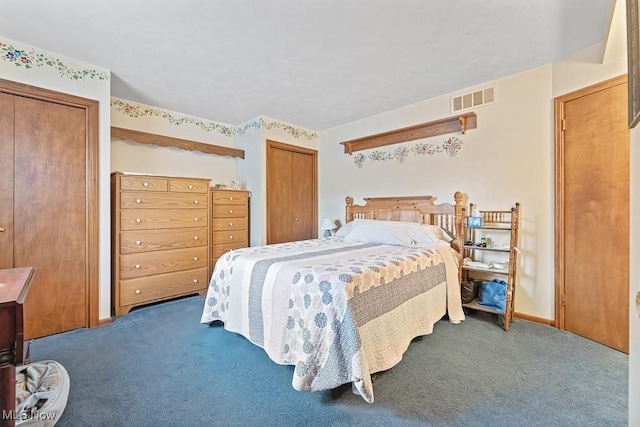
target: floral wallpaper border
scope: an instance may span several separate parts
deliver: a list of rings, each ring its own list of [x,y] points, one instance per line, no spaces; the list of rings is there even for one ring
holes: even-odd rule
[[[74,80],[94,79],[101,80],[110,80],[110,73],[103,71],[99,71],[92,69],[82,69],[80,70],[74,69],[64,63],[61,59],[49,54],[38,52],[33,48],[29,50],[16,48],[10,43],[0,41],[0,59],[6,62],[11,63],[18,67],[22,67],[25,69],[32,69],[35,67],[50,67],[58,71],[60,76]]]
[[[307,131],[288,124],[277,121],[268,121],[263,118],[259,118],[251,121],[235,128],[238,135],[243,135],[248,129],[263,129],[268,130],[277,129],[281,129],[295,138],[303,138],[307,140],[313,140],[318,138],[317,132],[307,132]]]
[[[168,121],[171,125],[178,126],[189,124],[196,126],[207,132],[216,132],[227,137],[232,137],[235,133],[235,128],[232,126],[188,116],[181,117],[177,117],[165,110],[156,107],[146,106],[138,104],[132,104],[121,99],[112,97],[110,104],[112,109],[125,115],[132,118],[151,117],[159,117]]]
[[[404,146],[398,147],[392,152],[377,150],[372,151],[368,154],[358,153],[354,155],[354,162],[358,168],[362,168],[367,160],[373,163],[386,161],[394,159],[403,164],[409,155],[417,156],[426,155],[433,155],[439,153],[446,153],[451,157],[455,157],[462,147],[463,143],[462,139],[458,136],[454,136],[449,138],[439,145],[431,143],[418,143],[410,147]]]
[[[216,132],[227,137],[231,137],[237,134],[241,135],[250,129],[281,129],[295,138],[304,138],[308,140],[317,139],[317,133],[311,132],[277,121],[268,121],[263,118],[256,119],[239,126],[227,125],[221,123],[205,120],[190,116],[176,117],[171,112],[158,108],[135,103],[131,103],[119,98],[112,97],[110,103],[112,110],[119,112],[131,118],[152,117],[159,117],[165,119],[171,124],[177,126],[188,124],[196,126],[207,132]]]

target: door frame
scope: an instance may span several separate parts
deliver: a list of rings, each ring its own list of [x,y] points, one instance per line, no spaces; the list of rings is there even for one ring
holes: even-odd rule
[[[86,316],[87,322],[86,327],[95,327],[100,325],[99,316],[99,197],[99,105],[98,100],[93,100],[21,83],[0,79],[0,91],[9,94],[84,109],[87,130],[85,142],[86,167],[85,172],[87,185],[86,190],[86,233],[87,237],[86,246],[86,265],[88,266],[85,279],[86,287]]]
[[[555,254],[554,280],[555,284],[555,319],[552,326],[565,331],[565,317],[563,296],[565,288],[565,244],[565,198],[564,187],[565,183],[564,166],[564,142],[563,122],[565,103],[627,82],[627,73],[555,98],[554,105],[555,174],[555,194],[554,198],[555,234],[554,238]]]
[[[272,160],[271,149],[280,149],[302,154],[311,155],[313,159],[313,170],[314,184],[312,190],[313,209],[312,216],[312,220],[316,227],[313,232],[313,236],[317,237],[318,218],[318,199],[317,194],[318,190],[317,163],[317,157],[318,151],[313,149],[303,147],[266,139],[266,201],[267,205],[266,214],[266,229],[267,242],[271,241],[270,213],[269,204],[271,200],[270,193],[269,172]]]

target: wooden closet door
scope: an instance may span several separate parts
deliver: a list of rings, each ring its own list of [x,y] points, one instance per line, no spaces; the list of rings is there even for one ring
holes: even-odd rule
[[[292,207],[291,191],[292,173],[292,152],[285,150],[273,148],[270,151],[268,175],[267,179],[268,185],[268,224],[267,243],[271,244],[291,241],[291,229]]]
[[[37,269],[25,305],[25,336],[32,338],[87,326],[88,289],[87,244],[87,199],[86,118],[84,109],[25,97],[15,97],[15,121],[14,260],[15,267],[33,266]]]
[[[561,129],[557,144],[556,247],[557,315],[558,327],[624,352],[629,351],[629,141],[626,76],[621,76],[560,97],[556,100],[557,128]]]
[[[294,241],[310,239],[314,237],[314,230],[317,230],[313,213],[315,210],[314,195],[315,177],[313,156],[305,153],[292,153],[291,183],[292,183],[291,193],[293,220],[291,226],[291,240]]]
[[[0,93],[0,269],[13,268],[13,176],[14,170],[13,166],[14,160],[14,97],[11,95]]]
[[[286,242],[309,239],[317,237],[317,151],[305,148],[267,140],[267,244]]]

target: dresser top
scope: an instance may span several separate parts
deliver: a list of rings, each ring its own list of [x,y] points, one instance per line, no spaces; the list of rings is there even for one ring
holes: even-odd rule
[[[238,192],[249,193],[249,190],[240,189],[224,188],[219,188],[211,187],[211,191],[228,192]]]
[[[21,268],[0,269],[0,306],[7,305],[11,305],[17,303],[22,304],[25,298],[31,282],[32,277],[35,271],[33,267],[25,267]]]
[[[113,171],[115,172],[111,172],[111,175],[133,176],[148,177],[162,178],[169,179],[187,179],[194,180],[211,181],[211,178],[193,177],[188,177],[172,176],[149,173],[131,172]]]

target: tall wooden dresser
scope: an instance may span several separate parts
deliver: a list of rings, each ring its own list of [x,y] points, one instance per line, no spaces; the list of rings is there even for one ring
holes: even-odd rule
[[[115,171],[111,176],[112,193],[112,298],[113,314],[117,316],[128,313],[132,307],[184,295],[196,293],[204,295],[208,284],[209,234],[209,195],[210,179],[205,179],[125,174]]]
[[[212,227],[211,250],[210,278],[218,258],[230,250],[242,248],[249,246],[249,192],[242,190],[225,190],[211,189],[212,217]]]

